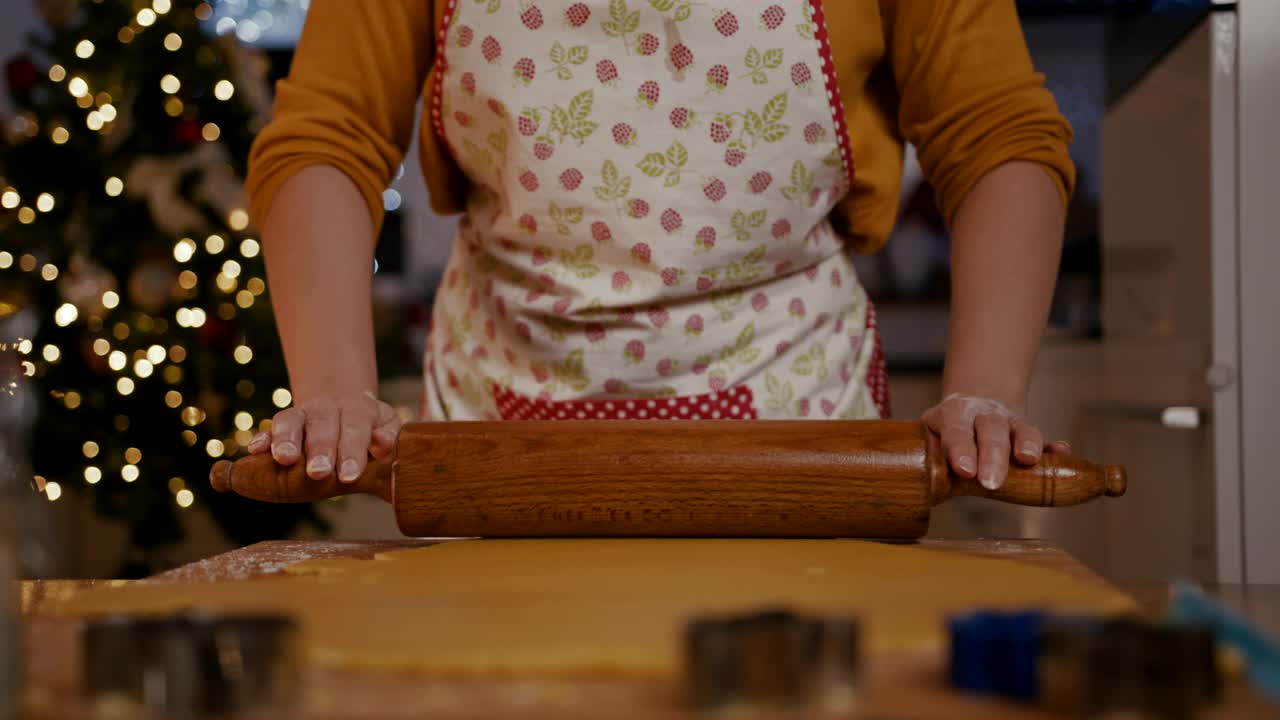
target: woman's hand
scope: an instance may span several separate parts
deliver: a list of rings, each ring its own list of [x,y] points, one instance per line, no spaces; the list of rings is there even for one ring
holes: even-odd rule
[[[1065,454],[1072,452],[1068,443],[1058,440],[1046,446],[1042,433],[1029,419],[996,400],[960,394],[951,394],[925,412],[922,419],[930,430],[939,437],[949,465],[957,475],[967,478],[977,478],[982,486],[990,490],[998,489],[1006,480],[1011,459],[1026,465],[1038,463],[1044,451]]]
[[[289,465],[305,460],[307,475],[314,479],[325,478],[336,471],[339,481],[353,483],[364,470],[369,456],[379,459],[390,454],[394,449],[401,422],[399,415],[390,405],[377,399],[372,393],[341,396],[320,396],[307,401],[301,405],[283,410],[275,415],[271,430],[256,435],[249,444],[249,451],[255,454],[270,451],[278,464]]]

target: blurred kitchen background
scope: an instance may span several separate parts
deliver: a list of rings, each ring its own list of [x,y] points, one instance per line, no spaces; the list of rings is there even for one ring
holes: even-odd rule
[[[1080,171],[1050,325],[1032,392],[1030,414],[1052,438],[1065,438],[1089,458],[1128,465],[1131,489],[1123,499],[1050,512],[959,499],[935,511],[933,535],[952,537],[1043,537],[1057,542],[1105,575],[1121,580],[1155,580],[1180,575],[1223,581],[1280,582],[1280,482],[1267,455],[1272,407],[1279,407],[1280,287],[1271,278],[1280,265],[1280,211],[1273,168],[1280,162],[1280,83],[1280,4],[1271,0],[1018,0],[1025,33],[1035,62],[1076,131],[1072,154]],[[24,559],[28,576],[85,577],[141,574],[204,557],[259,537],[244,531],[241,508],[221,507],[197,486],[203,478],[143,477],[135,480],[40,476],[41,494],[27,489],[50,445],[31,437],[37,411],[49,403],[38,383],[0,387],[0,472],[30,538]],[[909,152],[901,222],[886,251],[860,260],[861,274],[879,308],[896,415],[913,419],[939,396],[948,298],[948,237]],[[455,220],[431,214],[412,148],[399,177],[383,196],[389,217],[380,241],[375,286],[384,397],[407,409],[417,407],[419,365],[433,290],[450,248]],[[158,0],[136,5],[117,42],[150,11],[197,13],[194,32],[239,46],[254,70],[237,79],[236,93],[249,96],[286,73],[308,0],[224,0],[201,3]],[[6,247],[24,209],[39,223],[38,214],[15,200],[0,210],[0,343],[0,382],[49,360],[49,351],[15,342],[54,320],[54,306],[27,312],[2,289],[18,273],[43,271]],[[373,538],[397,536],[390,509],[377,501],[354,498],[323,503],[311,514],[253,520],[279,535]],[[24,56],[43,77],[53,61],[29,55],[29,33],[47,37],[51,25],[74,22],[75,0],[1,0],[0,61]],[[212,401],[170,404],[170,423],[190,425],[195,457],[228,453],[260,417],[228,413],[226,438],[195,439]],[[11,93],[29,70],[9,62],[10,96],[0,95],[0,115],[11,147],[33,132]],[[146,272],[119,271],[133,301],[145,305],[147,283],[163,287],[171,267],[135,257]],[[230,141],[229,128],[194,119],[190,108],[171,108],[197,144]],[[207,352],[236,353],[248,341],[221,341],[202,316],[196,342]],[[231,219],[247,273],[257,259],[251,231]],[[235,336],[248,305],[207,321]],[[105,501],[107,484],[154,500],[113,505]],[[115,282],[79,272],[81,289],[101,293]],[[248,378],[270,377],[272,357],[260,351]],[[64,448],[80,469],[94,457],[78,442]],[[250,112],[241,119],[250,135],[260,119]],[[263,386],[277,406],[288,398]],[[80,44],[63,48],[85,60]]]

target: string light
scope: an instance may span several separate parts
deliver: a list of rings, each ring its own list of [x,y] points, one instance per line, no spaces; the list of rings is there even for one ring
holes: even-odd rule
[[[117,197],[122,194],[124,187],[123,181],[119,177],[112,176],[107,179],[104,187],[106,194],[110,197]]]
[[[195,308],[191,310],[191,326],[197,328],[201,327],[205,324],[206,318],[206,314],[204,310],[200,308]]]
[[[160,81],[160,85],[163,92],[171,95],[177,93],[181,87],[181,82],[177,77],[171,74],[165,74]]]
[[[34,377],[36,369],[34,364],[29,361],[24,361],[20,364],[22,365],[24,375],[28,377]]]
[[[62,490],[60,484],[55,481],[50,481],[45,483],[44,490],[47,499],[51,502],[58,500],[62,494]]]
[[[130,331],[129,326],[123,322],[117,322],[113,327],[113,334],[116,339],[122,341],[128,338]]]
[[[242,431],[251,429],[253,426],[253,418],[248,412],[240,411],[235,416],[234,423],[237,429]]]
[[[86,482],[91,485],[96,484],[101,481],[102,475],[101,470],[95,466],[87,466],[85,469],[83,474]]]
[[[170,384],[178,384],[182,379],[183,373],[181,368],[171,365],[166,367],[163,373],[164,381]]]
[[[110,343],[105,339],[99,338],[94,340],[92,347],[94,353],[99,356],[106,356],[110,351]]]
[[[260,252],[260,246],[258,242],[250,237],[241,242],[240,248],[241,255],[246,258],[252,258],[257,256]]]
[[[235,441],[239,446],[246,446],[252,441],[253,434],[250,430],[246,429],[237,431],[234,435]]]
[[[54,208],[55,204],[53,196],[46,192],[37,196],[36,207],[42,212],[49,212]]]
[[[212,15],[213,11],[212,6],[206,2],[207,3],[202,3],[196,7],[194,13],[198,20],[204,21],[209,19]]]
[[[17,344],[17,349],[20,354],[27,355],[32,351],[33,347],[32,341],[28,339],[22,339]]]
[[[89,39],[83,39],[76,45],[75,52],[79,58],[86,59],[93,55],[95,48],[94,44]]]
[[[229,215],[228,222],[232,229],[238,231],[243,230],[247,227],[249,220],[248,213],[243,209],[238,208],[231,211]]]
[[[282,409],[287,407],[292,401],[291,393],[286,388],[277,388],[272,395],[273,404],[277,407]]]
[[[234,352],[234,359],[240,364],[247,364],[252,360],[253,354],[252,349],[245,345],[239,345]]]
[[[189,508],[194,502],[194,494],[188,489],[183,488],[175,494],[175,501],[183,509]]]
[[[111,351],[108,357],[108,365],[112,371],[121,371],[125,366],[127,361],[124,353],[118,350]]]
[[[178,262],[183,263],[190,261],[196,251],[197,247],[194,241],[189,238],[183,238],[174,245],[174,257]]]
[[[66,70],[61,64],[55,64],[49,68],[48,75],[53,82],[60,82],[66,78]]]
[[[176,33],[170,32],[164,39],[164,47],[171,52],[179,50],[182,46],[182,38]]]
[[[68,83],[68,92],[74,97],[78,98],[86,96],[89,90],[87,82],[79,76],[71,77]]]
[[[52,281],[56,279],[59,273],[57,267],[52,264],[45,264],[41,269],[41,276],[46,281]]]
[[[125,459],[127,463],[136,464],[141,460],[141,451],[134,447],[129,447],[125,453]]]
[[[20,195],[13,189],[8,187],[0,196],[0,205],[6,209],[15,209],[20,203]]]
[[[59,145],[64,144],[69,140],[70,134],[64,127],[59,126],[52,129],[50,136],[53,142]]]
[[[89,109],[93,104],[93,98],[88,93],[76,99],[77,106],[83,109]]]
[[[236,313],[235,306],[230,303],[225,302],[218,305],[218,316],[223,319],[228,321],[234,319]]]
[[[140,378],[148,378],[154,373],[154,365],[148,360],[144,358],[136,361],[134,365],[134,373]]]
[[[212,254],[217,254],[223,251],[225,247],[225,241],[221,236],[214,234],[216,235],[211,235],[206,239],[205,246],[206,251]]]
[[[211,457],[219,457],[225,452],[225,446],[221,440],[215,438],[209,440],[206,444],[206,452]]]
[[[129,396],[133,391],[135,386],[133,380],[127,377],[121,377],[117,379],[116,388],[118,393],[123,396]]]
[[[76,320],[78,316],[78,311],[75,306],[69,303],[64,303],[56,310],[54,315],[55,323],[61,327],[66,327]]]
[[[42,353],[45,360],[50,363],[54,363],[58,361],[61,355],[60,350],[55,346],[50,344],[44,346]]]
[[[126,483],[131,483],[137,480],[139,476],[139,470],[137,466],[133,464],[127,464],[121,468],[121,475]]]
[[[219,289],[224,292],[229,293],[235,290],[237,284],[235,279],[221,273],[216,276],[215,283]]]
[[[171,477],[168,483],[168,486],[171,492],[176,493],[185,488],[185,481],[180,477]]]
[[[209,122],[204,125],[202,129],[202,137],[207,141],[212,142],[217,140],[220,136],[220,128],[214,122]]]
[[[64,405],[69,409],[75,409],[79,407],[81,403],[81,398],[80,394],[74,391],[70,391],[63,396]]]
[[[221,101],[228,101],[233,95],[235,89],[233,83],[224,79],[216,83],[214,89],[214,94],[217,99]]]
[[[188,426],[193,427],[203,422],[206,418],[205,412],[199,408],[194,406],[186,406],[181,413],[181,419]]]
[[[117,111],[113,104],[109,103],[102,104],[98,111],[102,118],[107,122],[111,122],[115,120],[117,116]]]
[[[118,41],[123,44],[128,44],[134,39],[135,33],[130,27],[126,26],[120,29],[117,35]]]
[[[165,402],[166,406],[172,409],[176,409],[181,404],[182,400],[181,393],[175,390],[169,390],[165,396]]]
[[[183,114],[184,106],[182,101],[176,97],[172,97],[167,98],[164,105],[165,113],[172,117],[177,117]]]
[[[21,207],[18,212],[18,218],[20,223],[27,224],[34,222],[36,216],[35,211],[30,208],[31,207]]]
[[[36,267],[37,261],[33,254],[26,253],[20,259],[20,266],[23,271],[30,272]]]
[[[7,269],[11,267],[13,263],[13,255],[6,251],[0,251],[0,269]]]
[[[223,263],[221,273],[231,278],[235,278],[239,276],[241,272],[241,266],[237,261],[230,259]]]
[[[91,459],[97,456],[99,452],[99,447],[94,441],[86,441],[82,446],[82,451],[85,457]]]
[[[181,434],[182,439],[187,446],[190,447],[194,446],[197,440],[196,434],[190,430],[184,430]]]
[[[108,290],[103,293],[102,298],[102,302],[103,306],[109,309],[112,309],[118,306],[119,300],[119,296],[115,291]]]
[[[254,302],[254,297],[252,293],[247,290],[241,290],[235,295],[236,305],[243,309],[246,309],[252,306]]]
[[[139,25],[145,28],[154,24],[157,18],[155,11],[150,8],[143,8],[137,13],[136,20]]]
[[[195,273],[189,270],[185,270],[179,274],[179,286],[186,291],[195,288],[198,279]]]
[[[99,111],[91,111],[86,117],[86,126],[92,131],[100,131],[106,122]]]
[[[247,284],[247,289],[256,296],[262,294],[265,290],[265,283],[262,279],[254,277],[249,280]]]
[[[152,6],[156,13],[163,15],[169,12],[171,8],[170,0],[153,0]]]
[[[172,362],[176,363],[180,363],[184,361],[186,357],[186,352],[183,347],[175,345],[169,349],[169,356]]]
[[[159,345],[152,345],[147,350],[146,356],[148,361],[155,365],[158,365],[164,361],[166,354],[164,348]]]

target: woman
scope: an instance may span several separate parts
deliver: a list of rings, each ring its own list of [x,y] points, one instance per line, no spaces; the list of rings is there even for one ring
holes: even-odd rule
[[[1023,415],[1029,378],[1051,298],[1074,171],[1066,150],[1071,132],[1029,61],[1012,0],[865,0],[825,4],[820,0],[741,0],[719,6],[697,0],[313,0],[289,77],[279,85],[274,119],[256,141],[248,185],[265,255],[295,400],[250,447],[287,464],[304,461],[310,476],[354,480],[368,459],[390,452],[400,420],[377,399],[370,293],[373,248],[382,215],[381,197],[410,141],[418,98],[422,97],[421,158],[435,211],[464,214],[436,306],[425,361],[424,415],[437,420],[615,417],[863,418],[888,416],[886,381],[873,308],[858,282],[849,253],[874,251],[885,242],[895,218],[904,142],[912,142],[953,234],[953,304],[942,399],[923,418],[942,441],[954,471],[994,488],[1003,482],[1010,461],[1034,463],[1046,446],[1039,430]]]

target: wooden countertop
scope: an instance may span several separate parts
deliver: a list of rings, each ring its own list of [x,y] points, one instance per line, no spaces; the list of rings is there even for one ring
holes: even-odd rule
[[[310,689],[306,712],[293,716],[303,720],[338,718],[387,718],[410,717],[463,718],[514,717],[549,718],[682,718],[669,688],[648,681],[608,680],[541,682],[429,678],[393,673],[310,670],[306,681]],[[20,582],[20,606],[26,622],[26,706],[32,718],[75,717],[78,688],[77,623],[46,616],[46,609],[70,596],[126,582],[113,580],[49,581]],[[904,656],[878,659],[866,675],[866,708],[874,717],[1037,718],[1049,716],[1020,704],[959,695],[946,688],[941,657]],[[432,539],[379,542],[286,541],[262,543],[187,565],[139,582],[160,583],[220,580],[251,580],[300,561],[322,558],[367,558],[384,551],[433,544]],[[928,549],[1026,562],[1066,573],[1085,582],[1103,583],[1102,578],[1064,552],[1041,540],[923,540],[915,545]],[[1280,635],[1280,586],[1221,586],[1205,589],[1268,632]],[[1205,717],[1275,717],[1280,709],[1266,703],[1245,687],[1232,686],[1227,703]],[[1153,616],[1163,605],[1166,589],[1158,585],[1122,586]]]

